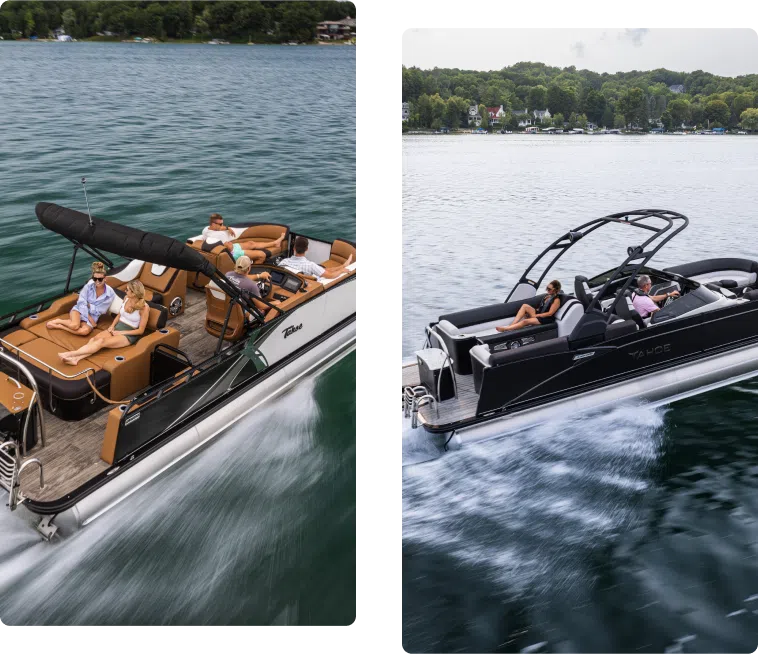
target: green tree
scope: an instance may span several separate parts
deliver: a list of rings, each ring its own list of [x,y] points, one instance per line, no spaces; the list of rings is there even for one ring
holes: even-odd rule
[[[416,106],[419,116],[419,124],[423,127],[429,127],[434,118],[432,106],[429,95],[423,93],[418,99]]]
[[[485,105],[481,103],[478,108],[479,113],[481,117],[481,125],[484,129],[488,129],[489,125],[489,114]]]
[[[548,87],[547,101],[549,110],[553,115],[557,113],[569,114],[574,111],[576,104],[576,94],[573,88],[569,87],[564,87],[554,83]]]
[[[704,124],[706,119],[705,113],[705,109],[703,105],[699,103],[691,103],[690,108],[691,122],[696,126]]]
[[[542,85],[537,85],[530,89],[527,96],[527,107],[530,112],[537,110],[544,110],[548,105],[547,94],[548,92],[546,87]]]
[[[686,99],[678,98],[668,103],[667,110],[671,116],[674,124],[677,126],[681,126],[683,124],[687,124],[691,119],[691,105]]]
[[[668,132],[670,130],[674,127],[675,123],[671,113],[667,110],[662,113],[660,118],[662,123],[664,127]]]
[[[606,128],[610,128],[614,126],[614,114],[612,106],[610,104],[606,104],[601,120],[600,124]]]
[[[613,126],[618,129],[622,129],[626,127],[626,119],[624,115],[619,114],[615,114],[614,118],[614,122]]]
[[[62,16],[63,26],[66,34],[70,35],[74,35],[77,29],[77,24],[76,15],[73,9],[69,8],[63,12]]]
[[[584,114],[580,114],[580,115],[576,117],[576,126],[586,130],[587,129],[588,121],[588,117]]]
[[[564,115],[561,113],[556,113],[553,117],[553,124],[556,128],[561,129],[563,129],[565,120]]]
[[[598,124],[600,124],[606,109],[606,98],[599,92],[594,89],[590,89],[586,96],[583,105],[584,112],[589,120]]]
[[[748,108],[741,113],[740,117],[740,121],[743,128],[752,131],[758,130],[758,108]]]
[[[309,42],[316,38],[316,26],[319,21],[320,17],[319,13],[311,3],[307,2],[286,2],[281,4],[282,12],[279,26],[279,30],[284,40],[292,40],[300,42]]]
[[[438,131],[442,128],[443,124],[440,118],[434,118],[431,124],[431,128],[436,131]]]
[[[577,114],[574,112],[572,112],[569,117],[568,122],[568,128],[572,130],[576,128],[577,126]]]
[[[640,128],[647,129],[648,124],[647,113],[647,101],[643,90],[638,87],[632,87],[619,97],[617,108],[629,123],[636,123]]]
[[[731,113],[728,105],[723,100],[712,100],[705,105],[705,114],[710,123],[719,123],[723,126],[728,124]]]
[[[24,14],[24,35],[27,37],[31,36],[35,34],[35,23],[33,11],[31,9],[27,9]]]
[[[752,93],[746,92],[735,96],[732,102],[731,107],[733,118],[739,119],[743,111],[754,106],[754,94]]]

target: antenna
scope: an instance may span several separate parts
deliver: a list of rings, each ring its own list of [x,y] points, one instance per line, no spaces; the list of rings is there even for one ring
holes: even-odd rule
[[[94,226],[91,214],[87,196],[86,187],[86,178],[82,176],[81,181],[83,187],[85,198],[87,205],[89,220],[90,227]]]

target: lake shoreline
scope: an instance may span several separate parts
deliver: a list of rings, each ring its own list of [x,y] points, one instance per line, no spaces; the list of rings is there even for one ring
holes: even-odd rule
[[[355,43],[344,41],[314,41],[306,43],[282,42],[235,42],[213,43],[209,41],[202,41],[182,39],[155,40],[154,37],[138,37],[143,40],[92,37],[67,41],[59,41],[55,39],[8,39],[0,40],[0,43],[90,43],[113,44],[158,45],[225,45],[242,46],[240,45],[271,46],[348,46],[355,47]]]

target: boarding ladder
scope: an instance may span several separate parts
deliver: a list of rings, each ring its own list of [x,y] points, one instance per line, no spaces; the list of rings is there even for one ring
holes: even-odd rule
[[[38,387],[34,378],[27,368],[18,360],[0,350],[0,362],[6,363],[17,372],[17,377],[23,374],[32,391],[21,432],[20,441],[9,440],[0,444],[0,486],[8,492],[8,506],[12,512],[25,499],[20,489],[20,476],[24,469],[31,465],[37,465],[39,469],[39,482],[40,488],[44,487],[43,465],[38,458],[26,458],[26,441],[30,420],[37,419],[38,423],[38,431],[41,447],[45,446],[45,431],[42,408],[40,400]],[[15,384],[20,390],[20,381],[7,376],[6,382]]]

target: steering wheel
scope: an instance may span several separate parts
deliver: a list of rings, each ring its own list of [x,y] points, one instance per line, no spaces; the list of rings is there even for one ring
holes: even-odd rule
[[[264,299],[268,298],[272,291],[273,287],[271,280],[258,280],[257,283],[261,296]]]

